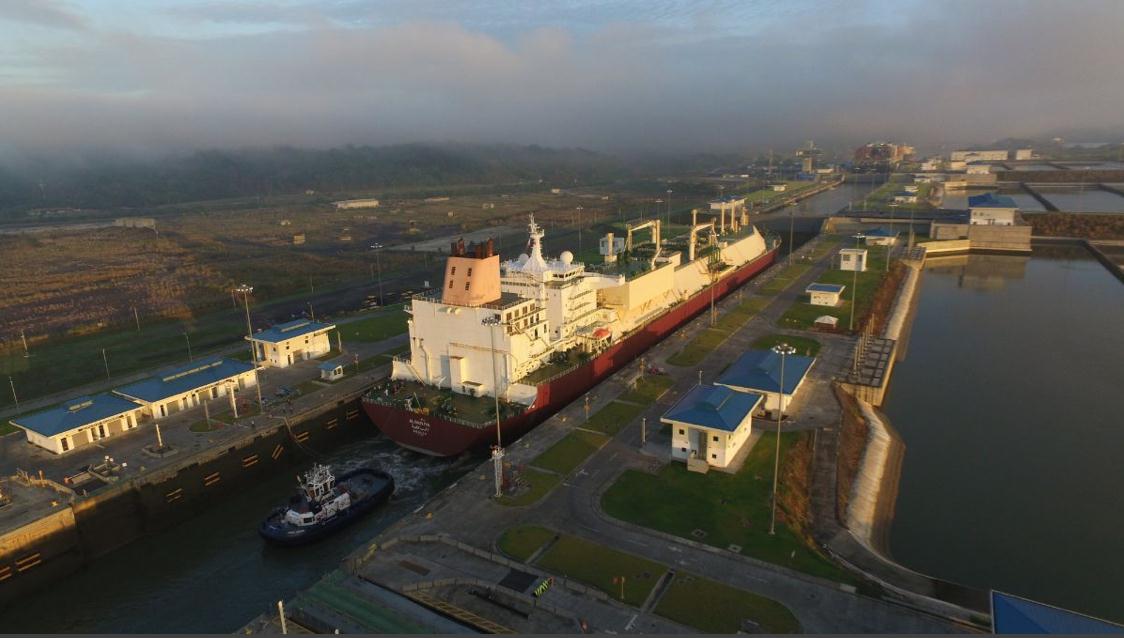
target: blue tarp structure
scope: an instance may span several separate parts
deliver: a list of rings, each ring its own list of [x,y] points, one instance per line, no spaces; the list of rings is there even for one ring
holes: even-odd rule
[[[992,618],[992,629],[994,634],[1124,634],[1124,625],[1115,624],[1086,615],[993,590],[991,594]]]

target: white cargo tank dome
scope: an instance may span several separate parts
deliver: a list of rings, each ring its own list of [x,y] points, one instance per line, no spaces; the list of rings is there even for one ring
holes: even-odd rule
[[[559,257],[560,261],[567,266],[573,263],[574,257],[573,253],[567,250],[562,252]]]

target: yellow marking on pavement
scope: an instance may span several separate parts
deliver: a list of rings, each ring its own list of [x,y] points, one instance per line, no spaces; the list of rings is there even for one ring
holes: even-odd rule
[[[497,634],[512,634],[517,633],[507,627],[450,603],[440,600],[420,591],[405,593],[410,598],[421,604],[452,618],[470,625],[488,633]]]

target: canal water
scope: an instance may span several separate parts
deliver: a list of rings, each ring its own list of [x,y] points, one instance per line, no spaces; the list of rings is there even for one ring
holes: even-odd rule
[[[438,459],[403,450],[382,436],[343,446],[325,460],[340,472],[374,461],[396,478],[396,493],[390,503],[323,542],[304,547],[280,548],[266,545],[255,530],[262,519],[296,489],[295,474],[307,466],[271,478],[222,500],[199,516],[166,531],[151,535],[98,559],[79,572],[39,592],[0,608],[0,632],[9,633],[231,633],[261,613],[271,611],[279,598],[287,600],[339,565],[343,558],[471,468],[475,462]]]
[[[903,438],[906,447],[890,549],[896,561],[925,574],[984,588],[995,588],[1124,623],[1124,399],[1124,287],[1080,246],[1036,246],[1032,257],[977,255],[934,259],[925,271],[905,361],[897,363],[884,409]]]

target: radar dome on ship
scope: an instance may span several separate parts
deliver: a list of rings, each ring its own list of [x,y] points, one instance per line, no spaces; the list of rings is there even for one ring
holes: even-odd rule
[[[573,262],[574,258],[573,253],[567,250],[562,252],[559,257],[560,261],[565,265],[569,265]]]
[[[526,263],[529,259],[529,255],[525,253],[521,253],[517,259],[517,263],[521,265]]]

